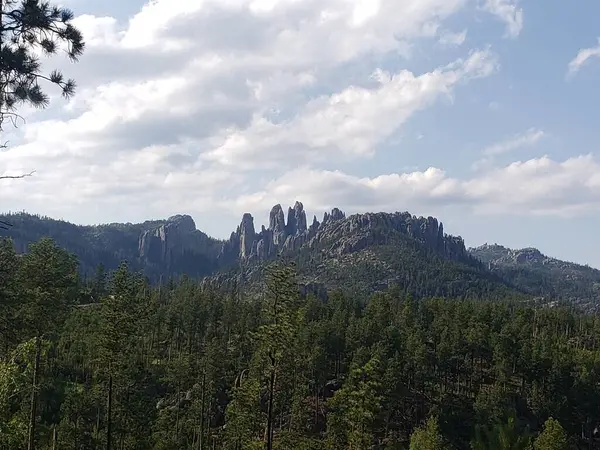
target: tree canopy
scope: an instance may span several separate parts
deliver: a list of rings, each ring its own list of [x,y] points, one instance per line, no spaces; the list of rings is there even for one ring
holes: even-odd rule
[[[267,449],[511,449],[564,450],[571,448],[598,448],[597,419],[600,415],[600,318],[564,308],[541,307],[512,300],[418,298],[396,288],[365,297],[332,290],[326,300],[302,293],[297,284],[295,267],[279,263],[269,269],[260,294],[237,289],[215,288],[183,276],[154,286],[126,264],[107,274],[102,267],[89,280],[78,276],[75,259],[46,238],[19,257],[8,240],[0,244],[0,448],[74,449]]]

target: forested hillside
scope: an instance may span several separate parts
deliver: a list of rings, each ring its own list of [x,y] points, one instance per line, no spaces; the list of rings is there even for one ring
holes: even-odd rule
[[[599,448],[596,437],[600,407],[600,322],[595,315],[580,315],[562,308],[535,308],[519,302],[486,300],[485,295],[473,300],[419,299],[394,287],[368,297],[352,296],[331,290],[326,300],[299,293],[294,266],[278,264],[266,269],[260,297],[248,298],[244,290],[217,289],[185,278],[155,287],[123,265],[109,279],[102,275],[85,284],[78,275],[76,260],[49,240],[42,240],[22,256],[17,256],[10,241],[1,241],[0,257],[0,449],[23,449],[30,440],[37,449],[250,449],[254,448],[293,449],[521,449]]]
[[[508,281],[524,292],[553,299],[561,299],[588,311],[597,311],[600,304],[600,271],[588,266],[560,260],[545,255],[535,248],[528,248],[515,250],[497,244],[493,245],[485,245],[468,250],[471,255],[484,263],[491,272]]]
[[[331,290],[340,290],[364,296],[395,286],[418,297],[441,296],[464,299],[485,297],[491,299],[544,297],[548,302],[558,299],[581,304],[586,310],[595,309],[599,297],[590,295],[589,283],[584,291],[577,280],[560,273],[549,274],[542,283],[538,272],[519,268],[517,277],[511,270],[498,270],[496,265],[492,266],[481,251],[467,251],[463,239],[446,233],[442,223],[432,217],[417,217],[407,212],[358,214],[347,216],[336,207],[320,221],[315,217],[308,223],[303,204],[297,201],[287,212],[287,221],[281,205],[275,205],[269,215],[269,223],[258,231],[250,214],[244,214],[240,224],[227,240],[214,239],[197,229],[191,216],[183,215],[135,224],[110,224],[91,226],[78,226],[65,222],[23,213],[4,215],[0,219],[13,225],[0,232],[12,239],[19,254],[27,251],[28,245],[46,236],[54,239],[58,245],[78,256],[80,273],[87,279],[92,279],[100,266],[109,273],[117,269],[124,259],[132,270],[143,272],[153,283],[186,275],[195,279],[205,278],[203,283],[214,288],[243,288],[247,293],[259,291],[264,269],[272,260],[281,259],[296,263],[300,282],[315,293]],[[544,288],[553,280],[560,280],[550,289]]]

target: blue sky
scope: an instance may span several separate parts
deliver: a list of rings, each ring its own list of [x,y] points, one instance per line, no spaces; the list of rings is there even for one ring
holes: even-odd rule
[[[596,238],[600,217],[600,172],[598,110],[600,103],[600,3],[591,0],[571,3],[553,0],[155,0],[150,6],[141,2],[69,0],[89,48],[76,66],[58,57],[43,62],[48,70],[57,67],[79,82],[77,96],[68,102],[56,97],[47,111],[22,110],[27,123],[6,133],[12,145],[0,155],[0,172],[8,175],[36,170],[35,176],[22,180],[1,181],[0,202],[4,210],[25,210],[81,223],[137,221],[180,213],[192,214],[199,228],[216,237],[227,237],[246,211],[253,213],[257,227],[266,222],[271,205],[302,200],[308,213],[319,215],[337,205],[348,213],[371,211],[403,211],[439,217],[448,233],[463,235],[468,246],[497,242],[513,248],[535,246],[548,255],[600,267],[600,244]]]

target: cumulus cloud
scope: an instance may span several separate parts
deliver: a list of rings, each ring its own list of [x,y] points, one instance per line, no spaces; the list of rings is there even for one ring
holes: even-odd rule
[[[429,105],[441,95],[450,94],[455,84],[490,75],[497,67],[496,58],[488,51],[475,51],[467,58],[418,76],[404,70],[396,74],[376,70],[373,76],[378,85],[372,89],[353,86],[333,95],[315,98],[306,104],[293,119],[278,124],[259,116],[254,117],[250,125],[244,129],[228,130],[222,138],[223,143],[205,155],[206,159],[217,161],[222,164],[239,167],[245,164],[253,166],[264,166],[265,162],[274,163],[278,166],[291,159],[295,164],[341,156],[355,157],[371,155],[375,150],[375,146],[387,137],[417,111]],[[260,156],[269,155],[268,161]]]
[[[486,0],[483,9],[492,14],[506,24],[506,37],[514,38],[518,37],[523,27],[523,9],[517,6],[519,0]]]
[[[598,39],[598,45],[594,47],[580,49],[574,59],[569,62],[568,67],[568,71],[567,75],[572,76],[576,74],[590,59],[596,57],[600,57],[600,36]]]
[[[450,207],[478,214],[504,214],[559,216],[568,216],[594,213],[600,210],[600,162],[591,154],[559,161],[555,161],[545,156],[489,170],[469,179],[460,179],[450,176],[441,169],[432,167],[425,170],[406,173],[395,173],[373,177],[362,177],[350,175],[339,171],[328,171],[305,168],[299,168],[267,183],[261,190],[238,197],[230,206],[238,211],[254,211],[263,215],[275,203],[292,204],[294,200],[301,199],[317,213],[336,206],[341,207],[350,213],[369,211],[439,211],[441,207]]]
[[[78,65],[54,58],[51,63],[79,82],[78,95],[67,104],[56,101],[49,112],[27,116],[29,123],[12,133],[10,149],[0,153],[0,175],[37,171],[34,177],[19,181],[0,181],[0,199],[4,209],[25,209],[85,223],[163,217],[180,212],[202,215],[257,208],[298,198],[315,208],[338,206],[350,209],[406,209],[412,204],[461,204],[478,210],[501,194],[484,183],[514,169],[506,168],[469,180],[458,180],[437,169],[364,178],[321,168],[336,167],[341,160],[360,160],[375,156],[381,143],[393,136],[410,118],[444,98],[460,94],[460,87],[494,74],[500,66],[495,55],[488,47],[461,52],[462,58],[441,56],[418,70],[408,70],[410,49],[427,41],[455,47],[465,42],[466,32],[445,32],[448,19],[472,4],[467,0],[152,0],[126,22],[110,16],[79,15],[76,20],[89,46]],[[487,9],[506,22],[510,35],[517,35],[522,25],[522,10],[507,0],[487,0]],[[558,174],[565,163],[548,162]],[[551,184],[563,179],[558,176],[544,178]],[[541,160],[521,165],[545,164]]]

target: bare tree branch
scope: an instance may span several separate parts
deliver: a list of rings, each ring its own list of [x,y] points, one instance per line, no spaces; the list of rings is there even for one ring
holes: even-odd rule
[[[27,123],[24,117],[14,112],[10,111],[0,111],[0,131],[3,131],[2,125],[6,119],[9,119],[12,124],[14,128],[18,128],[18,121],[20,120],[23,124]],[[1,147],[6,149],[7,142]]]
[[[0,180],[5,179],[20,179],[32,176],[35,172],[35,170],[25,174],[15,175],[8,175],[0,176]]]

